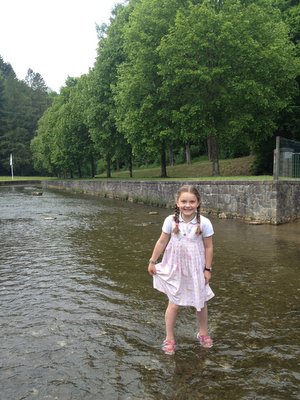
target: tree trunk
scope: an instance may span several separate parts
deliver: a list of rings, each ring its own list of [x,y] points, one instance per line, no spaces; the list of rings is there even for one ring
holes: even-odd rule
[[[191,154],[190,147],[190,143],[187,143],[185,149],[186,159],[186,163],[190,165],[191,163]]]
[[[169,148],[169,152],[170,166],[174,166],[175,164],[174,156],[173,145],[171,144]]]
[[[132,149],[130,146],[129,159],[129,175],[131,179],[133,176],[133,168],[132,153]]]
[[[161,148],[161,178],[166,178],[167,176],[166,158],[166,152],[165,145],[166,144],[162,143]]]
[[[106,159],[107,169],[106,167],[107,173],[107,178],[111,178],[111,160],[110,156],[107,156]]]
[[[83,178],[82,177],[81,165],[79,161],[78,163],[78,167],[77,165],[79,178]]]
[[[90,159],[91,167],[91,177],[94,178],[95,176],[96,171],[95,173],[95,167],[94,158],[92,154]]]
[[[218,153],[218,146],[217,141],[215,136],[211,135],[212,136],[209,136],[207,140],[208,150],[208,155],[209,159],[212,163],[212,175],[214,176],[218,176],[220,175],[220,171]]]

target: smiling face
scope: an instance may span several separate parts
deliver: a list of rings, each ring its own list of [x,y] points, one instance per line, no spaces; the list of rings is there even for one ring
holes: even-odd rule
[[[190,192],[182,192],[179,196],[176,203],[178,207],[185,222],[189,222],[190,221],[195,217],[197,210],[197,208],[200,204],[195,194],[194,194]]]

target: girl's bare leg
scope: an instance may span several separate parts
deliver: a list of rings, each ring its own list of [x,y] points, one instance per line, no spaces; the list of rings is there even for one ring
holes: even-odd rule
[[[174,337],[174,329],[176,321],[178,310],[179,306],[176,305],[170,302],[169,301],[165,314],[166,335],[166,340],[175,340]]]
[[[206,303],[204,307],[201,311],[196,311],[196,313],[199,325],[199,335],[202,336],[207,336],[208,334],[208,308]]]

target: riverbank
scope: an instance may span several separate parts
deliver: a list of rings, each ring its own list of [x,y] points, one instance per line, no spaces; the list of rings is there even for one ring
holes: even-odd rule
[[[116,198],[134,202],[139,202],[156,206],[169,207],[174,205],[174,194],[181,185],[191,183],[199,189],[202,199],[202,209],[205,213],[217,215],[221,218],[239,218],[254,223],[280,224],[289,222],[300,218],[300,181],[294,181],[191,181],[181,180],[173,181],[111,180],[72,180],[42,181],[42,186],[45,188],[69,191],[112,198]]]
[[[0,179],[0,186],[29,186],[31,185],[36,186],[40,186],[42,181],[39,179],[32,180],[26,179],[28,180],[17,179],[19,180],[5,180],[1,181]]]

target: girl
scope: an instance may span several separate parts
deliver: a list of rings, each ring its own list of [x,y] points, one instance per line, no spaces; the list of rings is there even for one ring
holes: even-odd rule
[[[174,335],[174,329],[179,306],[192,306],[196,308],[196,313],[199,325],[199,331],[197,335],[200,345],[207,348],[212,347],[213,342],[208,333],[208,312],[206,302],[214,296],[209,284],[211,278],[213,253],[213,242],[212,237],[214,233],[211,221],[200,214],[201,199],[198,190],[193,185],[184,185],[177,191],[176,199],[175,214],[167,217],[163,224],[161,235],[156,243],[151,257],[149,261],[148,271],[153,277],[153,287],[166,294],[169,300],[165,315],[166,337],[163,343],[163,349],[166,354],[174,354],[176,346]],[[161,263],[156,263],[159,257],[164,252]]]

